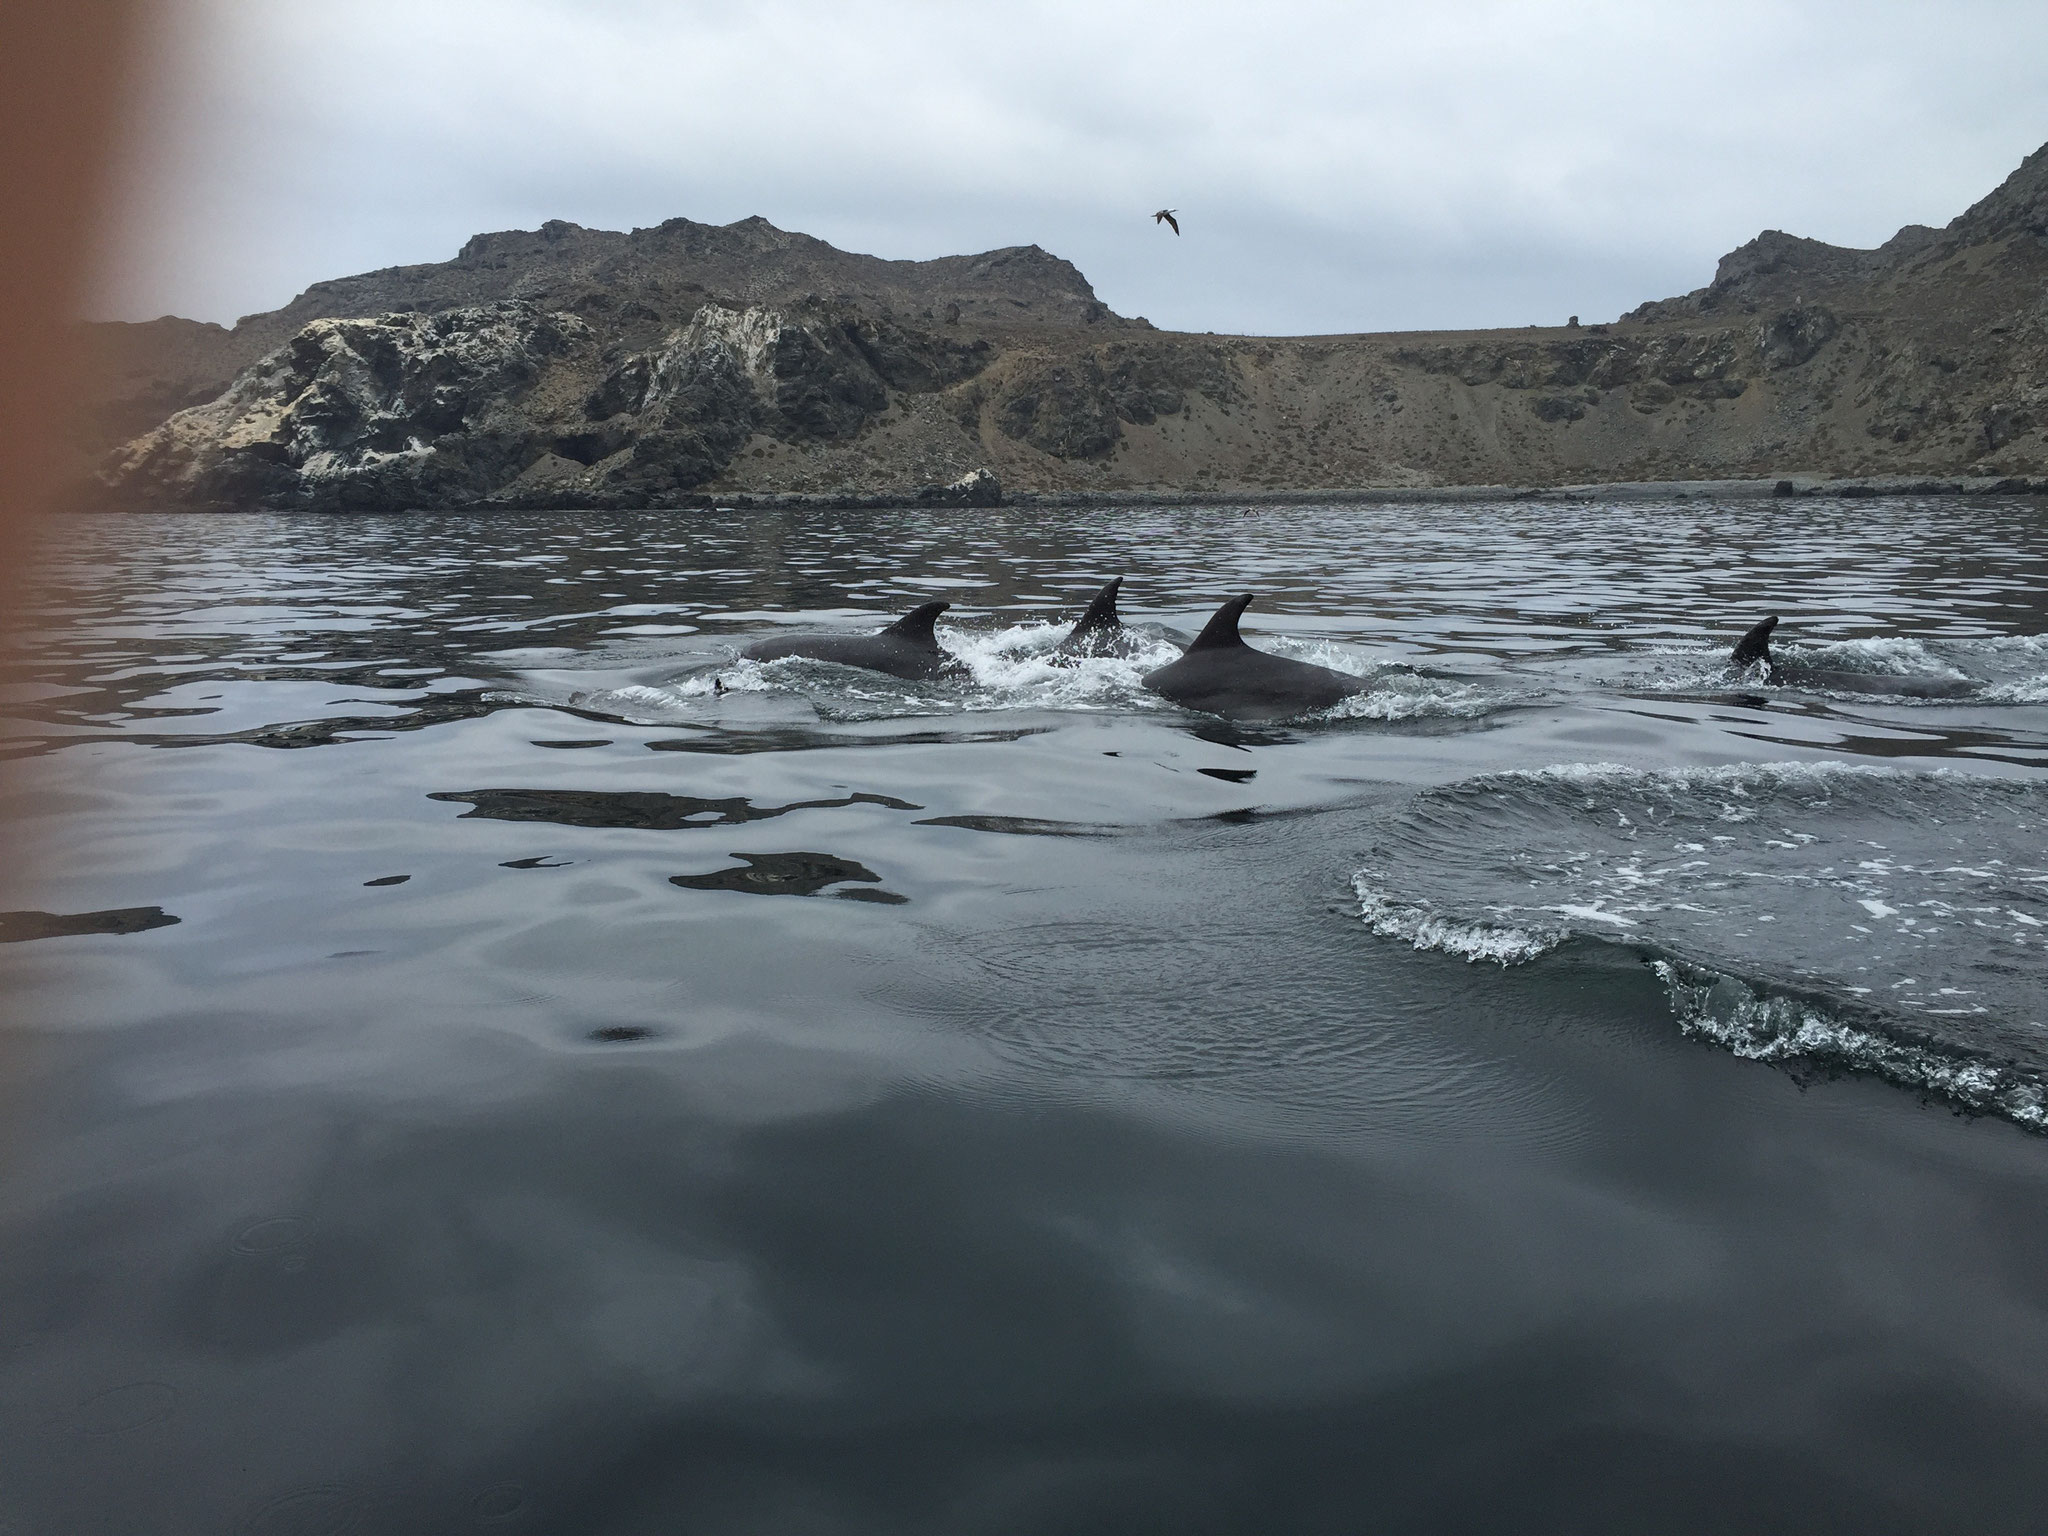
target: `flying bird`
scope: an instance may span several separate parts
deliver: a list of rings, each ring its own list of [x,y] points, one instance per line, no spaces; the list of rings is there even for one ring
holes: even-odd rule
[[[1178,210],[1162,209],[1153,214],[1156,223],[1165,223],[1171,227],[1176,236],[1180,235],[1180,230],[1175,214]]]

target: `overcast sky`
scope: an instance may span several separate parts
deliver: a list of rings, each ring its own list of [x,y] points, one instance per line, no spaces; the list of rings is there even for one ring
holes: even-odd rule
[[[855,250],[915,259],[1033,242],[1075,262],[1114,309],[1181,330],[1294,333],[1590,321],[1705,283],[1719,255],[1767,226],[1867,247],[1909,222],[1946,223],[2048,138],[2048,5],[2038,0],[1711,0],[1527,0],[1505,3],[1350,0],[765,0],[194,0],[168,15],[120,184],[122,213],[93,306],[97,315],[139,319],[167,312],[220,321],[283,304],[312,280],[450,256],[470,234],[561,219],[621,230],[679,215],[719,224],[755,214]],[[1174,206],[1185,234],[1177,240],[1147,215]]]

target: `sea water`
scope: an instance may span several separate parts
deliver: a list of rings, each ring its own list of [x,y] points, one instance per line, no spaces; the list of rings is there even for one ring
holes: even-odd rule
[[[52,529],[6,688],[6,810],[33,853],[4,874],[6,1133],[0,1148],[0,1530],[253,1533],[2038,1530],[2048,1470],[2048,514],[2032,501],[1671,502],[1438,506],[78,519]],[[1141,686],[1224,598],[1249,590],[1251,643],[1358,675],[1366,686],[1329,715],[1252,728],[1174,708]],[[935,596],[964,677],[913,683],[811,662],[740,660],[747,640],[800,629],[861,630]],[[1143,655],[1060,665],[1050,650],[1100,582],[1118,574]],[[1776,612],[1780,658],[1863,678],[1854,692],[1772,685],[1728,668],[1733,638]],[[1939,701],[1888,693],[1886,677],[1964,684]]]

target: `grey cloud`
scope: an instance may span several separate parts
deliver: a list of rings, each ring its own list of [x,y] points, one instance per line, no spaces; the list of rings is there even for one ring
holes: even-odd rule
[[[446,258],[471,233],[558,218],[620,229],[679,215],[718,223],[756,213],[851,248],[908,258],[1035,242],[1075,261],[1114,307],[1179,329],[1284,332],[1507,324],[1599,316],[1704,282],[1717,255],[1771,225],[1847,244],[1875,245],[1905,222],[1945,222],[2048,137],[2048,10],[2031,3],[1743,3],[1681,8],[1608,0],[1433,7],[1279,0],[1256,6],[1181,0],[1016,0],[1000,9],[905,0],[658,5],[625,0],[335,0],[322,6],[189,0],[162,50],[167,68],[138,130],[97,309],[133,318],[170,310],[219,320],[282,303],[310,281],[377,266]],[[1182,210],[1180,241],[1145,217],[1161,204]]]

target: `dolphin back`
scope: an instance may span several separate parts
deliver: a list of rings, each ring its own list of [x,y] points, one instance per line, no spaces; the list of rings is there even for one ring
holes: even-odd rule
[[[1779,622],[1779,617],[1774,615],[1764,619],[1743,635],[1736,643],[1731,654],[1731,661],[1737,668],[1744,668],[1762,660],[1768,667],[1772,662],[1769,646],[1772,633]]]
[[[1120,618],[1117,604],[1123,577],[1117,577],[1108,582],[1097,592],[1085,612],[1053,650],[1048,659],[1063,666],[1084,657],[1126,657],[1136,655],[1145,648],[1145,641],[1124,626]]]
[[[1254,599],[1255,594],[1246,593],[1222,603],[1189,648],[1190,653],[1207,650],[1230,649],[1248,649],[1239,632],[1239,620],[1244,611]]]
[[[1076,623],[1066,639],[1074,640],[1095,632],[1120,630],[1122,626],[1117,606],[1122,577],[1112,579],[1100,589],[1081,618]]]
[[[937,617],[947,610],[951,604],[944,601],[933,601],[919,606],[883,630],[878,634],[934,650],[939,649],[934,628]]]
[[[1140,680],[1145,688],[1186,707],[1241,720],[1281,719],[1331,707],[1368,686],[1363,679],[1249,647],[1239,634],[1238,621],[1254,594],[1244,594],[1223,603],[1182,658],[1147,674]]]
[[[961,663],[938,645],[933,627],[936,618],[950,606],[944,601],[925,603],[880,631],[862,635],[830,634],[787,635],[756,642],[740,652],[746,658],[765,661],[799,657],[874,670],[905,678],[951,677],[963,671]]]

